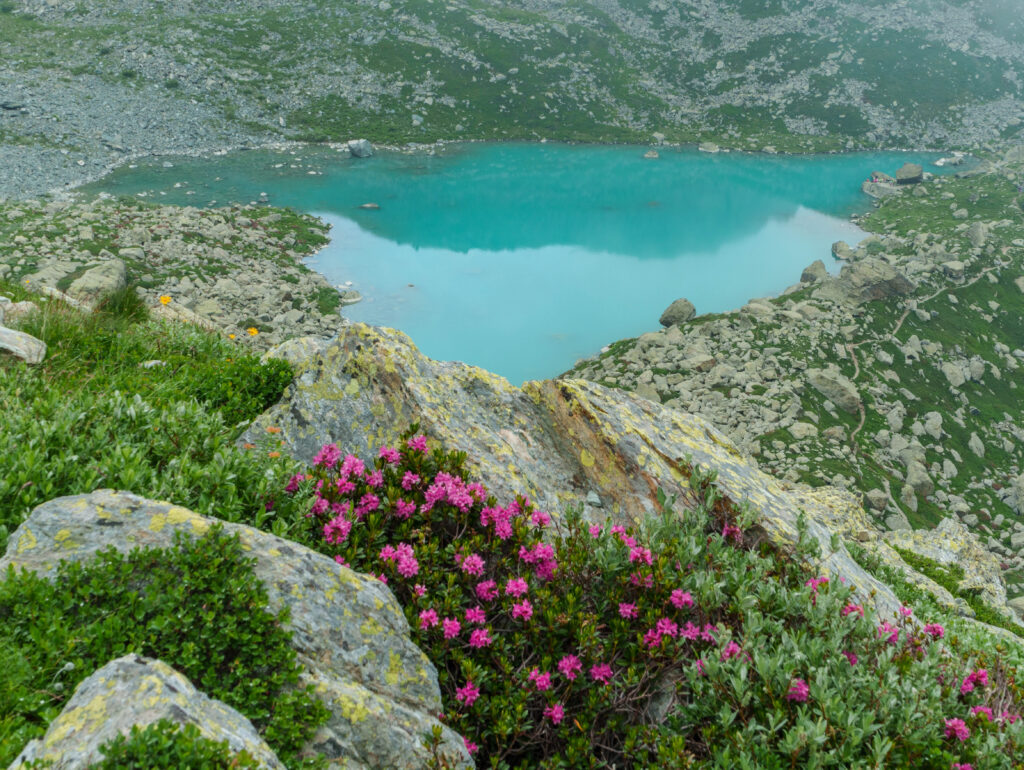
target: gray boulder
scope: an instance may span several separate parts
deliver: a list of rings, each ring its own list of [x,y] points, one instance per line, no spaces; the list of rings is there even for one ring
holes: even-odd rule
[[[688,300],[684,298],[680,298],[671,303],[661,315],[659,322],[662,326],[669,327],[689,321],[696,316],[695,306]]]
[[[866,258],[843,267],[838,278],[825,284],[815,291],[815,296],[854,305],[898,295],[904,295],[913,291],[915,287],[913,283],[888,262],[874,258]]]
[[[126,268],[124,262],[115,258],[107,260],[88,270],[73,282],[68,289],[68,294],[74,298],[88,302],[93,302],[106,294],[123,289],[126,285]]]
[[[813,283],[821,281],[828,278],[829,274],[822,260],[818,259],[802,271],[800,279],[801,283]]]
[[[921,165],[913,163],[905,163],[896,173],[895,177],[897,184],[903,185],[920,183],[923,179],[923,169]]]
[[[373,155],[373,146],[367,139],[356,139],[349,140],[347,144],[352,156],[358,158],[366,158]]]
[[[843,410],[852,413],[856,413],[861,405],[861,397],[855,385],[836,368],[826,369],[809,369],[806,373],[807,382],[822,395]]]
[[[854,256],[854,250],[844,241],[837,241],[832,244],[831,251],[832,255],[837,259],[848,260]]]
[[[194,725],[204,737],[217,742],[227,741],[234,754],[245,751],[263,767],[284,770],[284,766],[246,718],[227,704],[210,698],[196,689],[188,679],[163,662],[132,654],[111,661],[81,682],[61,713],[50,725],[42,738],[30,742],[10,766],[10,770],[20,769],[34,762],[51,763],[63,770],[82,770],[102,761],[100,746],[122,734],[127,735],[133,726],[145,726],[166,719],[180,725]]]
[[[538,506],[556,516],[572,504],[585,505],[590,492],[598,495],[608,516],[625,523],[657,510],[657,489],[686,501],[686,479],[690,462],[717,473],[720,492],[734,503],[749,503],[766,535],[779,544],[795,543],[797,512],[805,511],[811,535],[823,544],[822,568],[847,578],[867,595],[873,588],[879,592],[875,601],[885,612],[895,607],[893,593],[865,573],[841,547],[837,552],[829,546],[833,533],[869,531],[873,525],[854,495],[832,488],[794,490],[760,470],[721,433],[699,417],[625,392],[578,379],[528,382],[518,389],[497,375],[457,362],[435,362],[422,355],[402,332],[353,323],[340,329],[338,337],[297,365],[297,377],[279,404],[257,419],[239,441],[253,441],[266,435],[267,426],[279,427],[286,452],[308,462],[324,443],[335,442],[343,451],[369,458],[382,444],[395,442],[412,422],[442,447],[469,451],[468,469],[500,501],[512,500],[517,492],[528,495]]]
[[[250,558],[255,558],[254,573],[267,589],[271,610],[289,607],[292,643],[310,681],[331,712],[330,721],[319,730],[309,747],[352,768],[420,768],[427,762],[421,738],[439,724],[435,716],[443,710],[433,663],[411,642],[406,617],[389,589],[380,581],[339,566],[333,560],[294,543],[243,525],[224,523],[225,532],[238,535]],[[90,494],[56,499],[37,507],[10,538],[6,555],[0,561],[0,575],[10,567],[29,569],[47,578],[53,574],[60,560],[85,561],[109,546],[125,553],[134,547],[170,548],[177,529],[201,536],[215,521],[169,503],[149,500],[127,493],[99,490]],[[461,737],[444,727],[442,750],[456,758],[460,766],[471,764]]]
[[[13,355],[28,364],[34,365],[43,362],[48,348],[44,342],[28,334],[1,326],[0,327],[0,353],[5,353]]]

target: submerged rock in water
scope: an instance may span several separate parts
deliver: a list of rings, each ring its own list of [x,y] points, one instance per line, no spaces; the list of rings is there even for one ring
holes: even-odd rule
[[[99,747],[121,735],[127,735],[133,726],[143,727],[167,719],[178,725],[194,725],[203,737],[216,742],[226,741],[234,755],[244,751],[257,762],[259,767],[284,770],[284,766],[246,718],[232,707],[197,690],[187,678],[161,661],[130,654],[107,663],[80,683],[60,714],[50,724],[44,736],[29,743],[11,765],[9,770],[49,763],[64,770],[77,770],[95,766],[104,760]]]
[[[447,448],[468,451],[470,468],[501,502],[521,492],[557,517],[568,505],[580,505],[591,518],[633,522],[656,510],[658,489],[685,501],[691,463],[717,473],[720,490],[734,503],[748,503],[757,514],[757,526],[779,545],[794,545],[797,537],[797,517],[802,510],[807,514],[809,534],[822,544],[821,568],[849,579],[866,598],[873,589],[882,611],[893,611],[899,605],[891,591],[862,570],[843,548],[831,549],[832,532],[851,533],[873,529],[857,498],[833,488],[795,490],[762,472],[721,433],[700,418],[630,394],[582,380],[528,382],[520,390],[494,374],[461,363],[434,361],[423,356],[402,332],[355,323],[344,328],[324,349],[297,363],[297,377],[280,403],[255,421],[241,441],[254,441],[266,434],[266,426],[281,427],[280,436],[291,455],[309,462],[324,443],[335,443],[345,451],[366,457],[375,456],[381,445],[394,443],[412,422]],[[589,501],[595,495],[603,505],[596,511]]]

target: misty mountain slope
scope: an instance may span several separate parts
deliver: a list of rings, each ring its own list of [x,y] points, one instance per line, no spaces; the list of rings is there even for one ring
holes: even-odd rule
[[[482,0],[312,0],[308,2],[206,2],[6,0],[0,6],[0,105],[0,143],[80,152],[89,164],[119,150],[162,151],[264,138],[343,139],[361,133],[378,142],[432,141],[442,138],[534,138],[647,141],[655,131],[677,140],[710,139],[742,148],[832,149],[866,146],[967,146],[1019,135],[1024,108],[1024,30],[1011,0],[889,2],[814,0],[653,0],[649,2],[525,0],[499,3]]]

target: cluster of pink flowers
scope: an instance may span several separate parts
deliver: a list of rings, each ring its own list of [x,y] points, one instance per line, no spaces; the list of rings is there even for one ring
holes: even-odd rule
[[[962,742],[967,740],[970,735],[970,730],[964,721],[959,718],[949,718],[945,720],[945,738],[955,737]]]
[[[394,562],[399,573],[402,577],[409,578],[419,573],[419,565],[414,553],[413,547],[406,543],[400,543],[395,547],[387,545],[382,548],[380,554],[381,559],[388,562]]]
[[[549,580],[553,578],[558,566],[555,556],[554,548],[546,543],[538,542],[531,549],[524,546],[520,547],[519,556],[520,560],[532,566],[537,577],[542,580]]]
[[[467,708],[473,705],[480,695],[480,690],[473,682],[467,680],[466,684],[462,687],[456,690],[456,700],[461,703],[464,703]]]
[[[533,668],[528,676],[528,680],[535,686],[538,691],[545,691],[551,689],[552,684],[550,672],[540,672],[537,668]]]
[[[961,694],[966,694],[973,691],[976,685],[983,687],[988,686],[988,673],[986,669],[979,669],[968,675],[963,681],[960,688]]]
[[[809,695],[809,686],[805,680],[796,677],[791,683],[786,698],[791,701],[800,702],[807,702]]]

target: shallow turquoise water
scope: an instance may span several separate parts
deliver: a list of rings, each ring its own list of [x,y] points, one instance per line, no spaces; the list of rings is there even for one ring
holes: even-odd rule
[[[678,297],[688,297],[701,313],[730,310],[755,297],[775,294],[798,280],[802,269],[819,257],[834,271],[829,246],[838,239],[854,243],[864,235],[844,218],[870,204],[858,186],[875,169],[891,173],[908,160],[922,163],[930,172],[937,154],[881,153],[820,156],[713,155],[662,149],[660,160],[643,159],[643,148],[512,144],[455,146],[438,155],[383,153],[367,160],[346,159],[325,148],[291,153],[243,152],[210,159],[177,159],[121,170],[92,188],[182,204],[207,205],[252,201],[265,191],[271,202],[319,214],[332,223],[332,244],[307,263],[338,285],[350,281],[367,299],[343,312],[352,319],[400,328],[433,358],[462,360],[504,375],[514,382],[556,375],[614,340],[655,329],[662,309]],[[379,211],[358,208],[364,203],[377,203]]]

